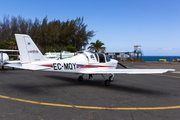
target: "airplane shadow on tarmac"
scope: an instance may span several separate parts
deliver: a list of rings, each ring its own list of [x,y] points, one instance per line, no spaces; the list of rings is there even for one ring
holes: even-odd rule
[[[104,83],[104,80],[95,80],[91,81],[87,80],[83,80],[83,82],[79,82],[77,79],[77,78],[68,77],[60,76],[54,76],[49,75],[45,76],[55,80],[68,82],[68,84],[64,85],[60,85],[62,88],[62,86],[64,87],[68,86],[67,87],[73,86],[71,87],[76,86],[84,86],[97,87],[99,88],[112,90],[121,91],[129,93],[143,94],[158,95],[163,93],[161,92],[152,90],[141,88],[134,87],[130,86],[118,85],[120,84],[116,85],[118,84],[111,84],[110,86],[106,86],[102,83]],[[57,86],[59,86],[58,84]]]
[[[111,85],[107,87],[103,85],[104,80],[93,80],[95,81],[84,80],[83,82],[79,82],[77,79],[77,78],[68,77],[60,76],[47,75],[42,77],[47,77],[52,79],[50,80],[54,80],[63,81],[63,83],[59,83],[59,85],[57,82],[53,83],[54,82],[48,82],[44,81],[42,84],[32,83],[15,84],[7,86],[12,88],[11,89],[28,94],[49,94],[52,92],[47,88],[54,88],[61,87],[59,88],[65,87],[69,87],[80,86],[95,87],[108,90],[115,91],[119,91],[123,92],[139,94],[150,95],[158,95],[163,93],[161,92],[143,88],[122,85],[112,84]],[[92,89],[91,87],[90,89]]]

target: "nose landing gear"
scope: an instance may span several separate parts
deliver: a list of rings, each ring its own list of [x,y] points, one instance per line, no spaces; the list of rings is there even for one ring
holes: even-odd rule
[[[110,80],[105,80],[104,84],[106,85],[104,86],[109,86],[110,84]]]
[[[109,77],[109,81],[112,82],[113,82],[114,78],[114,74],[111,74]]]
[[[110,79],[106,80],[103,74],[102,75],[105,80],[104,84],[106,85],[104,86],[109,86],[111,81],[112,83],[114,79],[114,74],[110,74],[109,78]]]

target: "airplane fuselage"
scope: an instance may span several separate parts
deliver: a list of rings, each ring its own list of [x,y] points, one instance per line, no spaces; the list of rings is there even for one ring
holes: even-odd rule
[[[48,61],[44,61],[32,63],[32,65],[37,65],[45,67],[50,67],[50,69],[46,69],[42,71],[47,71],[64,72],[72,72],[74,73],[75,71],[80,72],[82,69],[82,71],[86,70],[95,69],[101,70],[102,69],[115,69],[117,66],[117,61],[112,59],[109,61],[107,62],[106,60],[104,63],[100,63],[98,59],[91,61],[91,57],[89,57],[95,54],[93,53],[85,52],[82,54],[78,54],[78,55],[71,58],[66,59],[52,60]]]

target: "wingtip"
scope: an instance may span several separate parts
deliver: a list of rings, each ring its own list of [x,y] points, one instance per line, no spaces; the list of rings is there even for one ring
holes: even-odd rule
[[[168,69],[168,71],[174,72],[176,70],[174,69]]]

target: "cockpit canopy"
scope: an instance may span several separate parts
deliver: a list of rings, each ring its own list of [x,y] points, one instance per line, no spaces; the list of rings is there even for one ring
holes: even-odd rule
[[[90,51],[85,52],[84,50],[83,52],[79,52],[79,54],[84,54],[87,58],[90,63],[97,63],[95,62],[101,63],[105,63],[111,61],[111,59],[104,54],[102,53],[98,53]]]

